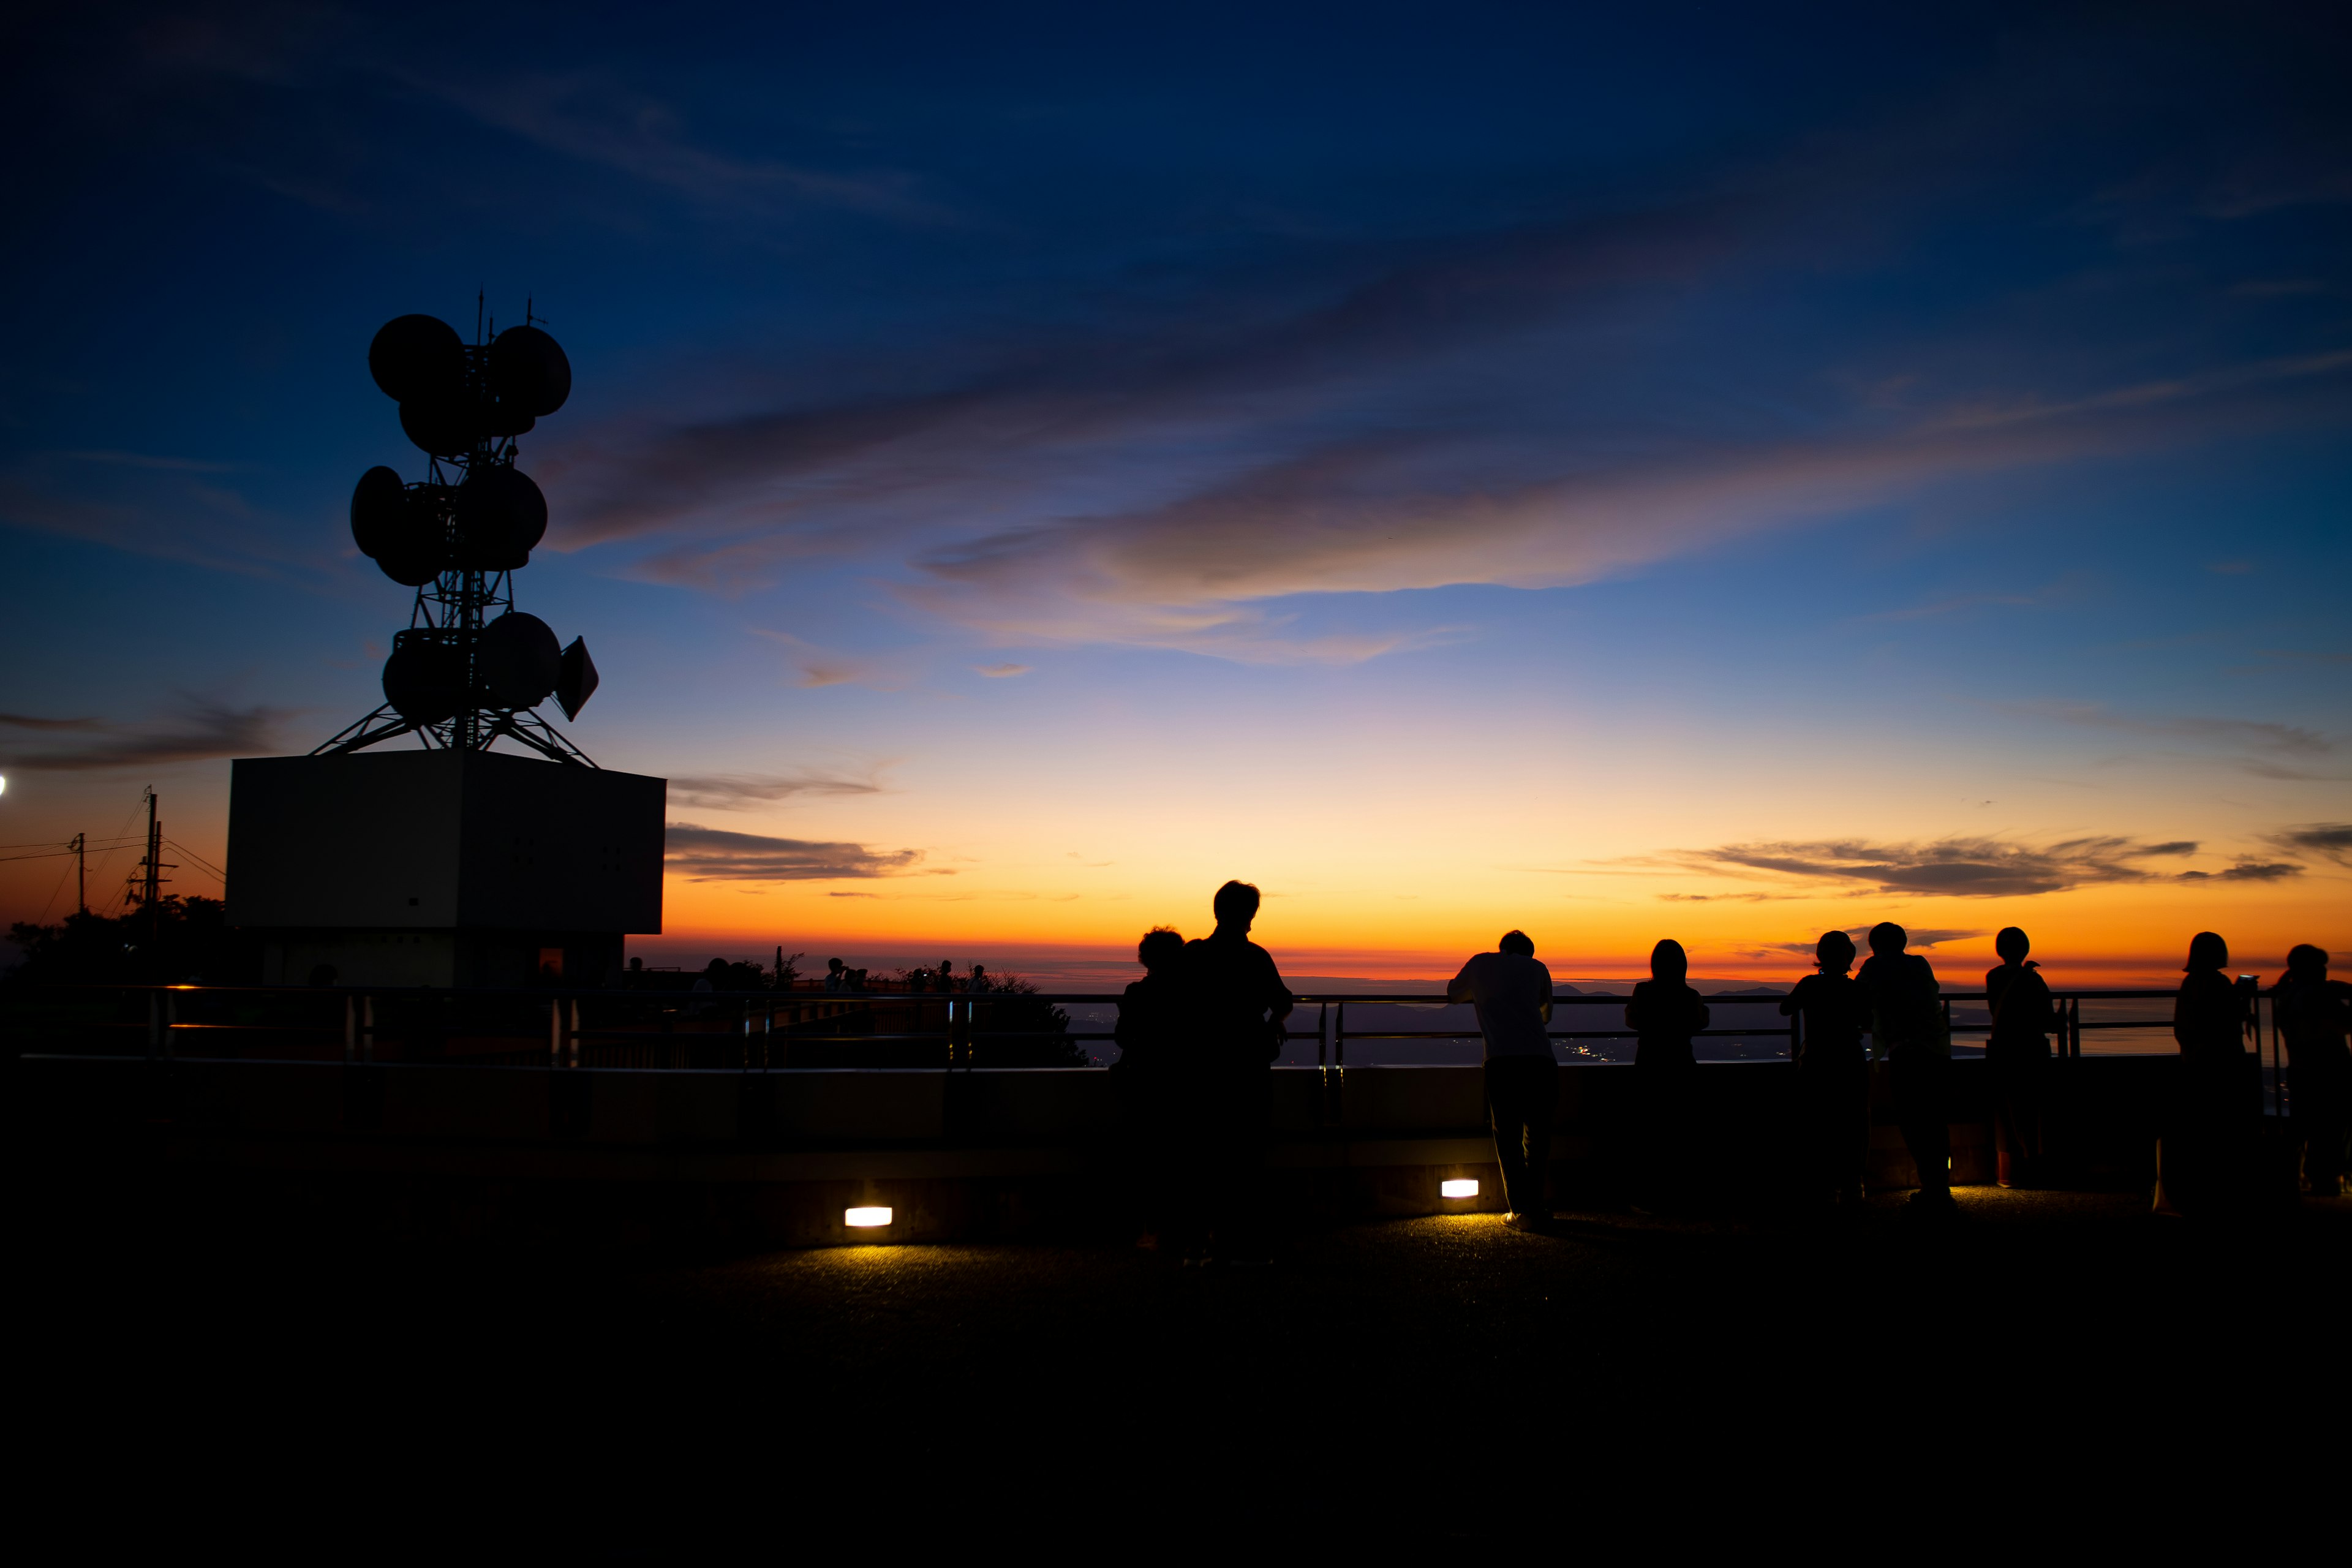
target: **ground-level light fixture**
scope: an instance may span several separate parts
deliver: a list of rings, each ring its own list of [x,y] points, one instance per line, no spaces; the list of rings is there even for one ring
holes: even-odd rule
[[[845,1215],[845,1226],[856,1228],[887,1227],[892,1221],[892,1209],[887,1206],[858,1206],[846,1209]]]
[[[1475,1179],[1462,1178],[1444,1180],[1441,1184],[1441,1196],[1451,1199],[1475,1197],[1479,1192],[1479,1182]]]

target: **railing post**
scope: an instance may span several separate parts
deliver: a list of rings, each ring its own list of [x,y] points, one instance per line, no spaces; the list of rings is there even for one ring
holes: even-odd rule
[[[151,990],[149,994],[148,1053],[151,1059],[162,1056],[163,1030],[162,997],[160,993]]]
[[[360,1037],[361,1058],[362,1062],[372,1062],[374,1029],[373,995],[361,998],[362,1026]]]
[[[347,1065],[356,1061],[358,1026],[356,999],[348,994],[345,997],[344,1022],[344,1060]]]
[[[573,997],[570,1005],[569,1066],[575,1068],[581,1066],[581,1035],[580,1005],[578,999]]]
[[[551,1068],[561,1067],[562,1051],[562,1003],[560,999],[551,999],[549,1041]]]

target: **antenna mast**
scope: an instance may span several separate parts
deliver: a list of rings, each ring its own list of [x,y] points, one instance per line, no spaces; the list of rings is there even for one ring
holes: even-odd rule
[[[351,506],[355,542],[394,580],[415,590],[409,627],[395,634],[383,678],[384,702],[313,751],[313,755],[352,752],[408,733],[428,749],[488,750],[502,737],[552,761],[594,767],[593,763],[535,710],[552,695],[568,719],[575,717],[599,681],[583,638],[564,648],[544,621],[515,609],[512,579],[544,535],[548,508],[539,487],[515,465],[518,437],[565,404],[572,384],[569,360],[552,337],[530,322],[499,332],[478,290],[476,341],[469,345],[446,322],[425,314],[398,317],[379,331],[369,350],[370,370],[380,389],[399,403],[402,430],[427,457],[429,479],[411,484],[388,467],[371,468],[361,479]]]

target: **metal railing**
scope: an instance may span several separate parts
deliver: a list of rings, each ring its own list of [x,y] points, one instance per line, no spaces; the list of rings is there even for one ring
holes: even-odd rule
[[[583,1067],[766,1071],[802,1066],[1022,1066],[1020,1047],[1083,1047],[1116,1038],[1106,1028],[1007,1026],[1048,1022],[1053,1008],[1117,1008],[1118,993],[719,992],[167,985],[18,987],[0,991],[0,1014],[13,1050],[115,1055],[130,1045],[152,1057],[425,1061],[443,1065]],[[1476,1041],[1476,1028],[1349,1027],[1350,1006],[1465,1007],[1434,993],[1298,993],[1285,1047],[1313,1040],[1316,1067],[1345,1068],[1349,1041]],[[2081,1058],[2086,1033],[2169,1027],[2171,1017],[2085,1017],[2084,1003],[2171,1002],[2172,989],[2054,989],[2053,1055]],[[1550,1038],[1572,1047],[1639,1038],[1621,1022],[1627,996],[1589,994],[1556,995]],[[2263,1028],[2264,990],[2242,978],[2249,1038],[2258,1059],[2268,1033],[2270,1100],[2283,1115],[2289,1089],[2274,1014]],[[1704,1030],[1694,1037],[1785,1041],[1791,1058],[1802,1043],[1801,1018]],[[1984,992],[1950,992],[1940,999],[1951,1036],[1990,1035],[1991,1023],[1955,1013],[1989,1001]],[[1703,999],[1715,1006],[1777,1007],[1776,994],[1722,994]],[[1576,1012],[1621,1009],[1615,1027],[1570,1027]],[[1312,1007],[1313,1027],[1294,1026]]]

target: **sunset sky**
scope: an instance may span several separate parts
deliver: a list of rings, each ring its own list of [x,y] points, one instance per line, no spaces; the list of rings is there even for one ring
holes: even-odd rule
[[[1255,6],[65,7],[5,23],[9,330],[0,343],[0,841],[26,846],[117,833],[153,783],[173,838],[220,863],[230,757],[307,751],[367,710],[410,597],[352,548],[344,512],[362,468],[424,469],[365,367],[370,335],[394,314],[544,316],[576,369],[572,403],[520,443],[553,514],[516,602],[593,648],[604,685],[568,733],[602,764],[668,778],[672,866],[656,963],[801,951],[891,968],[923,958],[1083,975],[1159,921],[1198,935],[1227,876],[1266,889],[1259,935],[1296,975],[1432,977],[1520,925],[1561,977],[1631,973],[1659,936],[1680,937],[1700,975],[1790,978],[1821,930],[1902,920],[1944,968],[1981,969],[2000,925],[2026,925],[2054,979],[2162,981],[2200,928],[2268,973],[2298,940],[2352,952],[2352,108],[2341,7]],[[56,919],[70,905],[69,859],[0,861],[0,920]],[[128,851],[92,874],[94,906],[117,896]]]

